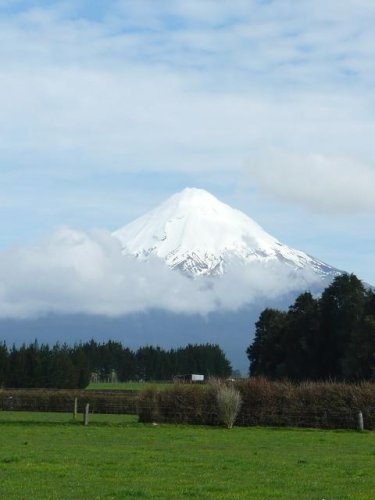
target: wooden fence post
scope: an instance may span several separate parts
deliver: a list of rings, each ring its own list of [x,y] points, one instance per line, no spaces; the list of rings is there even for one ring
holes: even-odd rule
[[[74,399],[73,417],[74,420],[76,420],[78,411],[78,399],[76,396]]]
[[[84,419],[84,425],[87,426],[89,422],[89,405],[88,402],[85,406]]]
[[[363,431],[364,430],[364,426],[363,415],[361,411],[359,411],[358,414],[358,429],[359,431]]]

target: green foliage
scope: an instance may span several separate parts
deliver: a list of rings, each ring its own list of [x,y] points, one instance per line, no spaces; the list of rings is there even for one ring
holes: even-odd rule
[[[0,386],[19,388],[85,388],[89,383],[91,374],[95,373],[98,380],[108,380],[113,372],[118,381],[137,380],[171,380],[174,375],[187,373],[200,373],[205,375],[222,376],[228,376],[231,372],[231,366],[225,355],[218,345],[209,344],[199,345],[189,345],[178,349],[164,350],[159,347],[148,346],[139,348],[135,353],[118,342],[110,341],[102,344],[92,340],[90,342],[73,346],[55,344],[51,349],[47,344],[39,346],[37,342],[8,350],[5,344],[0,344]]]
[[[283,366],[285,359],[283,351],[283,337],[287,315],[286,317],[286,313],[272,309],[267,308],[262,312],[256,325],[256,330],[255,339],[252,345],[247,349],[247,353],[252,362],[251,367],[251,374],[256,375],[265,372],[272,378],[276,378],[282,374]]]
[[[349,378],[353,378],[351,373],[343,367],[344,359],[348,354],[348,350],[351,344],[351,340],[355,338],[362,327],[364,316],[366,297],[366,292],[360,280],[354,275],[345,274],[336,278],[329,287],[325,289],[320,300],[320,329],[321,339],[320,360],[321,376],[325,378],[343,378],[344,371]]]
[[[137,371],[136,364],[135,353],[128,348],[123,346],[120,342],[111,341],[111,340],[105,343],[99,343],[92,339],[90,342],[83,344],[83,350],[88,361],[90,372],[95,372],[100,380],[108,378],[113,370],[115,372],[119,381],[135,379]]]
[[[375,315],[364,316],[361,326],[356,332],[356,334],[351,336],[349,345],[342,362],[343,372],[344,376],[358,380],[375,379]]]
[[[9,370],[9,355],[7,347],[5,343],[1,344],[0,345],[0,387],[4,386],[6,381],[6,377]]]
[[[273,379],[288,379],[293,381],[312,380],[326,380],[330,379],[359,381],[359,380],[375,380],[375,303],[374,292],[366,290],[360,280],[354,275],[343,274],[337,277],[324,291],[320,299],[316,299],[308,292],[301,294],[287,312],[270,309],[266,309],[262,312],[256,325],[256,331],[254,340],[247,350],[248,357],[250,361],[250,375],[263,376]]]
[[[66,345],[61,346],[57,344],[51,348],[46,345],[39,346],[36,341],[28,346],[23,345],[19,348],[14,347],[8,352],[5,345],[0,353],[0,373],[2,377],[3,386],[17,388],[33,388],[37,387],[52,388],[83,388],[88,385],[90,377],[89,367],[81,345],[70,347]]]
[[[119,381],[138,380],[146,381],[165,380],[171,380],[173,376],[186,373],[199,373],[208,376],[228,376],[231,372],[231,366],[224,353],[218,345],[210,344],[194,345],[190,344],[176,349],[165,350],[158,346],[148,346],[140,347],[135,353],[120,343],[111,341],[101,345],[92,339],[89,343],[83,345],[83,349],[87,357],[91,371],[97,373],[100,380],[107,379],[112,370],[116,372]]]
[[[139,349],[136,354],[137,378],[148,381],[161,380],[170,380],[175,376],[181,374],[198,373],[207,376],[228,377],[232,371],[230,363],[223,352],[218,345],[212,344],[190,344],[185,347],[166,351],[158,347],[147,346]]]

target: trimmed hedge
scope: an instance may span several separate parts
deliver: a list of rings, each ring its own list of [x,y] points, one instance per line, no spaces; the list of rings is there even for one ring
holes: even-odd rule
[[[74,400],[77,396],[78,402],[78,411],[83,412],[86,404],[90,403],[90,412],[98,413],[117,414],[136,414],[138,392],[134,391],[100,391],[36,389],[9,389],[5,390],[0,390],[0,410],[50,412],[73,412]]]
[[[375,383],[354,384],[334,383],[310,383],[294,384],[286,382],[271,382],[262,378],[251,378],[247,380],[234,383],[236,388],[241,392],[242,406],[236,421],[236,425],[251,426],[281,426],[327,428],[357,428],[358,411],[362,411],[366,429],[375,429]],[[138,402],[138,414],[141,422],[159,422],[218,425],[219,421],[215,387],[209,384],[205,386],[192,386],[176,385],[161,391],[150,388],[140,394]]]
[[[252,378],[233,383],[241,394],[242,402],[241,409],[236,420],[236,425],[249,426],[281,426],[323,428],[356,428],[359,410],[363,413],[365,429],[375,429],[375,383],[348,384],[340,383],[307,383],[295,384],[284,382],[271,382],[262,378]],[[78,397],[78,411],[83,412],[85,404],[90,403],[90,412],[99,413],[138,414],[141,422],[179,423],[186,424],[219,425],[219,419],[215,384],[199,385],[191,385],[175,384],[161,391],[156,388],[148,388],[140,393],[136,391],[101,391],[28,389],[0,390],[0,410],[29,411],[73,412],[74,398]]]
[[[140,422],[160,422],[182,424],[195,424],[218,425],[219,421],[215,395],[214,391],[211,387],[202,385],[190,385],[176,384],[161,391],[151,388],[141,392],[138,401],[138,413]]]
[[[294,384],[286,382],[271,382],[262,378],[251,378],[246,381],[236,384],[242,395],[243,404],[237,420],[237,425],[261,425],[327,428],[356,428],[358,412],[362,410],[366,429],[375,429],[375,383],[352,384],[338,383],[321,383],[307,382],[299,384]]]

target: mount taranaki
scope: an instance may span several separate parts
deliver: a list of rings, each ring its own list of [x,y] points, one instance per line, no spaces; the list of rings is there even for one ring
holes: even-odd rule
[[[50,314],[32,319],[0,319],[0,338],[10,343],[30,342],[37,338],[39,342],[72,342],[94,338],[100,341],[109,339],[118,340],[132,348],[149,344],[165,347],[175,347],[193,343],[218,343],[226,352],[234,367],[244,372],[249,368],[245,353],[254,332],[254,322],[265,307],[287,307],[299,293],[308,289],[318,294],[340,271],[301,251],[288,247],[266,232],[253,220],[242,212],[232,208],[218,200],[208,192],[200,189],[187,188],[172,196],[157,207],[134,221],[112,233],[112,237],[118,242],[124,255],[146,266],[152,266],[155,261],[161,262],[177,277],[184,277],[209,293],[218,289],[217,308],[204,314],[200,312],[176,313],[170,310],[154,308],[117,317],[85,314]],[[228,308],[227,302],[240,291],[244,298]],[[190,301],[186,295],[183,300]]]
[[[242,212],[221,202],[205,190],[192,188],[187,188],[168,199],[158,207],[113,233],[121,242],[124,254],[130,254],[141,260],[146,260],[152,255],[163,259],[170,268],[179,270],[195,278],[205,276],[223,275],[228,267],[235,262],[244,265],[257,263],[263,266],[276,261],[280,262],[295,272],[312,271],[312,281],[335,276],[339,271],[300,251],[288,247],[266,232],[253,220]]]

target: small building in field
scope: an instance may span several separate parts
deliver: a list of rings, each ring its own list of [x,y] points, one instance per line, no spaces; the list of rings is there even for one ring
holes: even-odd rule
[[[204,375],[200,374],[185,374],[183,375],[177,375],[173,377],[173,381],[177,383],[203,383],[204,381]]]

